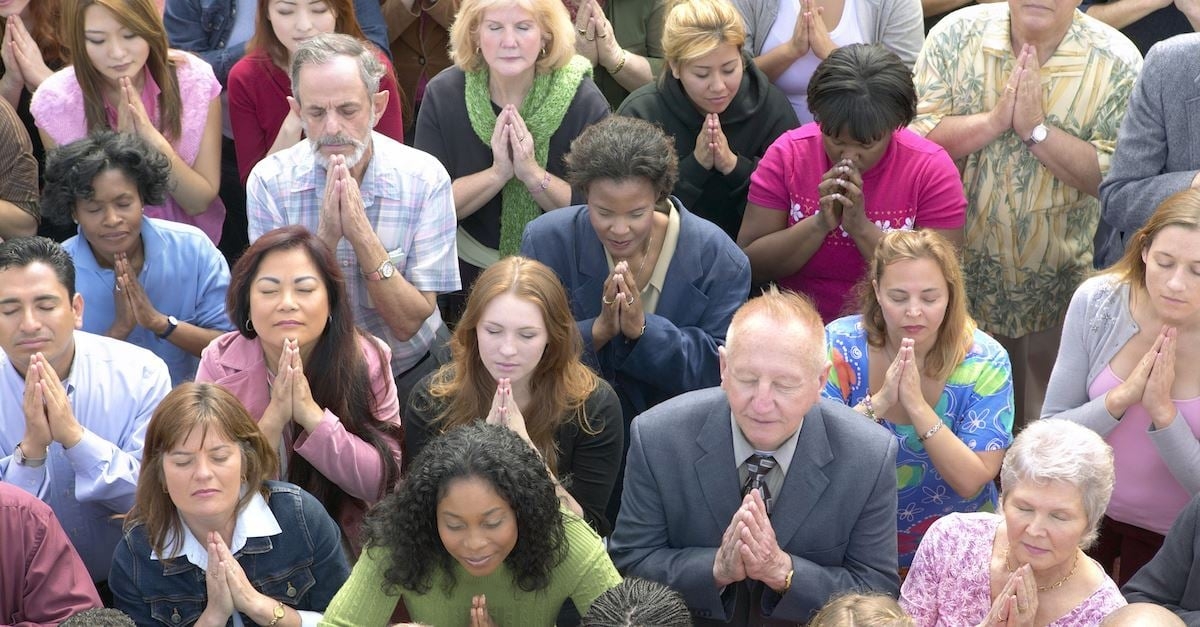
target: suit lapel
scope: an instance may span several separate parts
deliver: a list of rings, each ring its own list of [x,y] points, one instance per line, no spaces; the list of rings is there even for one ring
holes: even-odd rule
[[[696,441],[698,445],[704,452],[695,460],[694,467],[698,483],[719,531],[723,534],[740,504],[740,492],[736,465],[732,457],[733,449],[730,410],[727,400],[722,393],[720,402],[713,405]]]
[[[822,468],[834,459],[825,425],[825,417],[818,402],[807,414],[800,432],[793,457],[779,495],[776,499],[772,523],[779,546],[787,547],[819,501],[830,481]]]
[[[609,274],[603,246],[588,220],[586,208],[575,217],[576,267],[580,277],[579,281],[572,291],[573,302],[580,303],[584,311],[580,312],[580,318],[591,318],[599,315],[603,285]]]

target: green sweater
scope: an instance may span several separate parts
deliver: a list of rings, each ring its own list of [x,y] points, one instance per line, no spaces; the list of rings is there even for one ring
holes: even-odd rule
[[[445,594],[442,587],[443,575],[435,570],[430,590],[421,596],[404,590],[400,595],[386,593],[381,586],[387,556],[375,548],[364,551],[349,578],[328,607],[320,624],[337,627],[370,627],[386,625],[402,595],[413,621],[439,627],[469,626],[472,597],[484,593],[491,620],[500,627],[519,626],[553,626],[564,601],[571,598],[581,614],[585,613],[595,598],[621,581],[599,538],[587,523],[566,511],[563,515],[568,552],[565,559],[552,571],[548,587],[535,592],[525,592],[515,585],[507,563],[487,577],[472,577],[455,561],[456,585],[450,594]]]

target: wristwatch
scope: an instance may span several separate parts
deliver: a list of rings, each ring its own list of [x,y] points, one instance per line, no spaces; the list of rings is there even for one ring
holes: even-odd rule
[[[275,625],[286,616],[285,606],[283,602],[279,601],[278,605],[273,610],[272,614],[273,618],[267,625],[269,627]]]
[[[1046,140],[1048,136],[1048,128],[1044,123],[1040,123],[1032,129],[1031,136],[1023,141],[1027,147],[1031,147]]]
[[[48,456],[48,447],[44,452],[42,457],[38,459],[31,459],[26,457],[24,453],[20,441],[16,446],[13,452],[14,462],[20,466],[31,468],[37,468],[41,467],[46,463]]]
[[[157,337],[165,340],[174,332],[179,324],[179,320],[175,316],[169,315],[167,316],[168,326],[161,334],[157,334]]]
[[[364,273],[363,276],[370,281],[379,281],[391,278],[395,274],[397,269],[394,263],[389,259],[387,259],[379,265],[379,266],[374,272],[368,273]]]

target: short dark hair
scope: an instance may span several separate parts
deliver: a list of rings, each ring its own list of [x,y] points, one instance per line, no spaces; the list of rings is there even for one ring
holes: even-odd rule
[[[166,200],[171,166],[168,158],[137,135],[106,130],[93,133],[82,139],[52,150],[47,154],[44,172],[44,185],[41,203],[43,214],[57,224],[69,224],[78,200],[94,198],[93,180],[107,170],[118,169],[136,186],[143,205],[160,205]]]
[[[687,604],[678,592],[660,583],[631,576],[595,599],[580,623],[581,627],[691,627],[693,623]]]
[[[59,281],[66,289],[70,298],[75,296],[75,267],[72,258],[56,241],[40,236],[32,236],[9,239],[0,244],[0,271],[16,268],[24,268],[40,261],[53,269]]]
[[[819,64],[808,86],[807,97],[808,106],[824,135],[832,136],[847,131],[854,140],[863,143],[871,143],[900,128],[908,125],[915,117],[917,100],[911,72],[896,54],[877,44],[854,44],[838,48]]]
[[[672,192],[678,177],[678,161],[673,143],[658,126],[640,119],[623,116],[611,116],[586,128],[571,144],[570,152],[564,157],[568,182],[586,196],[589,186],[597,180],[621,181],[640,178],[647,180],[654,189],[658,200],[663,200]]]
[[[409,474],[396,491],[382,500],[367,516],[365,523],[367,549],[382,550],[387,564],[382,583],[385,589],[401,589],[421,594],[429,593],[435,570],[440,570],[447,593],[455,587],[454,560],[443,544],[437,528],[436,511],[448,488],[456,480],[478,478],[488,483],[515,512],[518,532],[515,546],[504,561],[512,573],[514,584],[524,591],[542,590],[550,584],[551,570],[565,558],[567,547],[562,514],[553,482],[543,460],[533,448],[510,428],[478,422],[455,428],[430,441],[414,459]]]

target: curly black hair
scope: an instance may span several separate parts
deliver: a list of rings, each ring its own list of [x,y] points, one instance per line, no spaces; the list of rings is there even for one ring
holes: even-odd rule
[[[78,200],[94,197],[93,180],[107,170],[116,169],[122,171],[137,188],[143,205],[160,205],[166,200],[171,166],[168,157],[152,147],[137,135],[101,129],[79,140],[50,151],[47,155],[44,170],[44,183],[41,204],[43,215],[58,224],[70,224]]]
[[[410,472],[396,492],[386,497],[368,514],[364,526],[367,549],[386,550],[391,562],[384,574],[384,589],[393,594],[399,589],[421,594],[429,593],[436,567],[445,576],[445,591],[448,595],[455,586],[454,561],[442,542],[437,528],[436,511],[450,484],[457,479],[478,478],[490,484],[516,513],[517,543],[505,560],[513,575],[514,583],[522,590],[530,592],[545,588],[549,583],[551,570],[565,558],[567,548],[559,500],[544,462],[533,448],[508,428],[479,422],[453,429],[429,442],[414,460]]]

